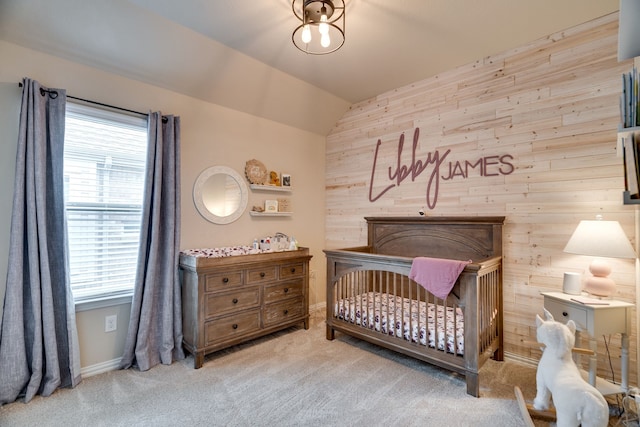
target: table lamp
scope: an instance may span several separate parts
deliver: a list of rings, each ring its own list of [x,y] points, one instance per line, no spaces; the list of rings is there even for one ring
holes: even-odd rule
[[[636,258],[636,253],[618,221],[603,221],[601,215],[597,215],[595,220],[583,220],[578,225],[564,249],[564,253],[583,255],[595,257],[588,268],[592,275],[585,282],[584,290],[593,295],[603,297],[610,297],[616,290],[616,283],[608,277],[611,272],[611,266],[604,258]]]

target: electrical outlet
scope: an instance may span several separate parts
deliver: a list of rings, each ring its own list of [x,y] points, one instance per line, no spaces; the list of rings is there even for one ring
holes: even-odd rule
[[[105,317],[105,332],[111,332],[116,330],[117,328],[117,315],[111,315]]]

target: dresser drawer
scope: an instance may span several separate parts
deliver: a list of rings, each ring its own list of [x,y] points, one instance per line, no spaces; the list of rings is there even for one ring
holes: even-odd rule
[[[276,276],[276,267],[265,266],[260,268],[252,269],[247,270],[247,283],[258,283],[267,281],[271,281],[275,280]]]
[[[264,322],[264,326],[267,327],[299,318],[303,315],[303,300],[302,297],[299,298],[287,300],[280,303],[271,304],[265,307],[263,320]]]
[[[241,285],[243,276],[242,271],[230,271],[230,272],[210,274],[205,274],[205,291],[208,292],[219,290]]]
[[[267,286],[265,288],[264,299],[265,303],[270,303],[279,301],[290,298],[299,297],[303,297],[303,287],[301,282],[297,282],[293,282],[285,283]]]
[[[545,297],[544,306],[553,316],[556,321],[566,324],[568,320],[573,320],[576,324],[578,330],[584,331],[588,331],[587,310],[584,308],[560,302]]]
[[[210,294],[206,295],[205,318],[208,318],[230,312],[259,306],[260,302],[260,291],[258,287],[252,287],[221,294]]]
[[[281,279],[285,279],[299,277],[303,277],[305,269],[304,268],[304,263],[300,262],[301,263],[289,264],[280,266],[279,277]]]
[[[256,309],[209,321],[205,322],[205,346],[218,343],[224,340],[231,339],[236,336],[240,336],[260,330],[260,310]]]

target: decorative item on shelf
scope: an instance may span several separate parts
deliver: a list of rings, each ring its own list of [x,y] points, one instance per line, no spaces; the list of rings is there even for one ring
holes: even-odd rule
[[[277,199],[278,207],[278,212],[290,212],[291,210],[290,200],[285,198],[279,198]]]
[[[640,139],[636,140],[635,135],[632,133],[624,135],[618,137],[621,142],[621,147],[623,151],[625,178],[625,189],[628,193],[628,197],[631,199],[638,199],[640,196],[640,172],[638,169],[638,144],[640,143]]]
[[[638,96],[638,72],[636,67],[632,67],[631,71],[622,75],[622,79],[623,83],[622,92],[620,96],[620,104],[621,124],[623,128],[632,128],[640,125],[640,100]]]
[[[280,178],[277,172],[273,171],[270,172],[269,184],[275,186],[280,186]]]
[[[252,211],[255,212],[264,212],[264,207],[255,205],[252,207]]]
[[[617,291],[615,281],[608,277],[611,272],[611,267],[603,258],[635,258],[636,254],[618,221],[603,221],[601,215],[597,215],[595,220],[581,220],[563,251],[568,253],[595,257],[589,267],[592,277],[588,277],[585,282],[584,290],[595,296],[608,297]]]
[[[267,180],[267,169],[263,163],[255,159],[251,159],[246,162],[245,169],[245,174],[248,180],[252,184],[257,184],[262,185],[266,184]]]
[[[288,174],[283,174],[285,173],[281,174],[281,185],[284,187],[290,187],[291,185],[291,176]]]
[[[301,22],[294,30],[292,36],[292,40],[295,46],[300,50],[308,54],[321,55],[331,53],[337,50],[344,44],[345,38],[345,0],[292,0],[292,9],[297,19]]]
[[[268,213],[277,213],[278,211],[278,201],[276,200],[265,200],[265,206],[264,211]]]

